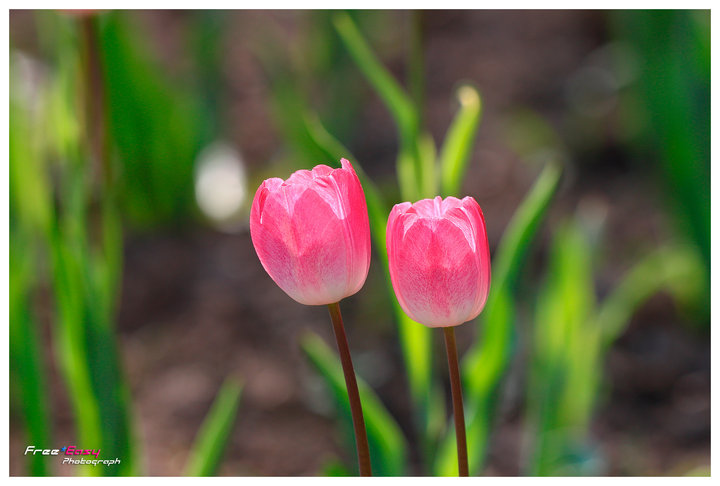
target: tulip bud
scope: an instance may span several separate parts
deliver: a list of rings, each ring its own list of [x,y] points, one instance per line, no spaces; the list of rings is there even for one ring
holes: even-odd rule
[[[358,292],[365,282],[369,268],[371,251],[369,221],[364,193],[359,180],[350,162],[342,158],[342,169],[333,169],[325,165],[318,165],[310,171],[302,170],[295,172],[285,181],[279,178],[266,179],[256,192],[251,208],[250,227],[252,242],[263,267],[280,288],[299,303],[309,305],[325,305],[338,302],[342,299]]]
[[[394,206],[390,214],[387,225],[387,247],[392,285],[402,308],[412,319],[429,327],[443,327],[459,325],[475,318],[483,309],[488,295],[490,283],[490,255],[484,218],[480,206],[471,196],[460,200],[451,196],[444,200],[439,196],[434,199],[424,199],[413,204],[406,202]]]

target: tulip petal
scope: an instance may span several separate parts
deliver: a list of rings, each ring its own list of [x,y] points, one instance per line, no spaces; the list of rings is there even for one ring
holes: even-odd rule
[[[454,326],[472,319],[478,315],[484,305],[489,288],[490,268],[490,258],[484,221],[481,211],[474,199],[437,198],[419,201],[414,204],[406,203],[395,205],[388,219],[387,241],[391,280],[400,305],[412,319],[429,327]]]
[[[357,292],[365,282],[370,264],[370,243],[369,222],[364,195],[358,178],[349,162],[343,159],[343,169],[333,169],[324,165],[318,165],[312,171],[298,170],[285,181],[275,178],[264,181],[256,193],[251,212],[250,225],[252,240],[261,263],[273,280],[290,296],[298,302],[309,305],[320,305],[333,303]]]

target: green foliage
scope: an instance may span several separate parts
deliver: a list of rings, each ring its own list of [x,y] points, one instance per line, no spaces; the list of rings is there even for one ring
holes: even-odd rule
[[[123,458],[118,468],[110,467],[98,472],[132,474],[134,462],[131,454],[128,393],[121,371],[114,334],[113,317],[121,264],[122,241],[119,218],[113,202],[107,199],[101,202],[100,240],[98,246],[91,243],[88,211],[90,203],[83,159],[73,161],[68,165],[63,184],[60,188],[61,199],[68,202],[54,216],[48,235],[53,286],[58,314],[55,344],[73,404],[79,439],[103,448],[108,454]]]
[[[235,377],[226,379],[216,397],[212,407],[205,418],[196,438],[186,469],[186,476],[211,476],[215,474],[220,466],[227,443],[231,435],[236,418],[242,391],[242,385]]]
[[[490,432],[495,412],[499,385],[511,358],[513,329],[515,315],[512,295],[522,263],[545,215],[559,184],[562,171],[559,165],[551,163],[545,167],[532,188],[513,216],[496,251],[493,263],[493,278],[487,303],[481,316],[482,330],[477,341],[464,357],[462,365],[464,392],[468,417],[467,430],[470,468],[471,474],[479,474],[485,460]],[[439,475],[457,475],[457,462],[453,436],[449,436],[443,443],[434,468]]]
[[[696,249],[688,245],[673,244],[661,247],[642,257],[628,272],[602,303],[598,310],[597,318],[602,332],[602,343],[605,348],[609,347],[615,339],[621,335],[634,312],[650,297],[660,291],[668,291],[680,305],[690,302],[705,291],[702,280],[707,270],[700,254]]]
[[[77,54],[82,46],[80,37],[66,34],[76,25],[54,14],[43,19],[50,31],[65,32],[51,48],[58,63],[47,82],[38,87],[36,118],[13,143],[11,168],[15,217],[14,239],[23,238],[24,244],[12,258],[22,262],[24,252],[38,251],[30,258],[49,261],[51,287],[55,300],[53,340],[60,372],[66,384],[76,427],[76,440],[85,446],[102,449],[106,454],[122,458],[120,465],[106,468],[84,468],[78,471],[87,474],[133,474],[135,464],[130,445],[131,441],[128,392],[122,374],[114,335],[113,322],[122,261],[122,230],[113,190],[100,191],[104,197],[96,197],[96,183],[88,169],[90,161],[82,120],[77,115],[76,107],[83,105],[76,95],[87,91],[78,90],[84,59]],[[24,378],[40,384],[43,379],[39,359],[35,368],[23,367],[29,375]],[[16,303],[14,327],[27,318],[20,296]],[[19,135],[24,118],[21,110],[13,118],[14,129],[10,131]],[[29,328],[19,341],[31,339]],[[38,352],[30,349],[30,341],[26,341],[25,353]],[[42,130],[47,130],[55,136],[42,137]],[[31,383],[26,392],[38,394]],[[35,418],[42,427],[43,418]]]
[[[193,182],[195,157],[211,131],[207,124],[212,122],[201,111],[193,96],[187,90],[170,81],[157,67],[157,63],[150,59],[147,46],[138,30],[130,26],[121,12],[113,12],[103,17],[100,40],[102,49],[109,106],[109,121],[122,166],[124,187],[123,208],[134,223],[140,226],[155,224],[178,224],[187,220],[188,216],[194,214],[194,191]]]
[[[332,459],[325,464],[322,468],[322,476],[327,477],[347,477],[353,474],[348,469],[342,462],[337,459]]]
[[[419,120],[417,111],[411,100],[397,82],[378,60],[373,53],[354,22],[347,13],[338,13],[334,18],[334,23],[339,35],[358,66],[391,112],[396,123],[402,143],[409,146],[414,144],[419,131]]]
[[[40,42],[51,63],[48,79],[37,88],[38,112],[25,107],[17,80],[11,76],[10,117],[10,350],[12,406],[18,407],[29,443],[51,444],[46,359],[33,306],[36,289],[49,279],[54,302],[52,343],[73,413],[77,442],[123,460],[117,468],[83,468],[81,474],[137,474],[138,444],[133,440],[129,391],[122,372],[114,328],[118,292],[122,277],[123,217],[138,226],[180,224],[194,213],[193,178],[195,154],[215,135],[223,101],[219,89],[221,13],[202,13],[193,25],[198,79],[177,83],[157,66],[147,42],[122,11],[94,17],[106,82],[108,134],[114,154],[108,165],[118,170],[110,185],[95,173],[78,95],[84,92],[79,79],[84,60],[80,20],[45,11],[38,14]],[[528,374],[527,415],[534,432],[529,472],[540,475],[597,473],[588,430],[599,400],[605,354],[646,300],[659,291],[669,292],[680,306],[709,304],[710,215],[709,196],[709,12],[622,12],[610,14],[617,37],[633,46],[641,63],[635,93],[650,116],[639,151],[657,143],[664,176],[673,187],[671,202],[682,231],[695,245],[669,244],[639,258],[602,302],[596,302],[593,262],[596,249],[578,219],[563,224],[553,235],[546,278],[537,295]],[[413,201],[438,194],[459,197],[484,109],[477,89],[465,84],[456,91],[460,106],[440,145],[423,127],[424,85],[420,12],[412,14],[408,91],[383,65],[358,27],[367,13],[315,12],[308,14],[312,32],[299,74],[263,59],[270,74],[272,108],[284,136],[304,163],[337,163],[342,156],[351,160],[365,189],[374,246],[384,269],[388,296],[394,314],[415,420],[416,451],[435,474],[457,474],[454,429],[448,426],[441,383],[435,375],[432,331],[408,318],[395,298],[388,272],[385,228],[393,197]],[[518,315],[515,295],[521,270],[560,183],[564,153],[562,140],[542,118],[527,110],[514,112],[507,142],[524,159],[550,154],[550,160],[511,219],[494,255],[492,289],[479,322],[478,336],[462,362],[471,473],[480,474],[486,458],[503,377],[513,356]],[[373,182],[347,148],[361,98],[352,96],[353,62],[385,105],[397,128],[396,191]],[[243,395],[240,383],[231,377],[223,384],[198,434],[185,472],[203,477],[217,472]],[[393,417],[366,383],[359,381],[375,474],[393,476],[409,472],[410,445]],[[302,339],[302,349],[328,385],[345,427],[348,449],[353,449],[350,411],[341,367],[336,355],[320,338],[310,333]],[[41,456],[27,458],[30,475],[50,474]],[[324,474],[342,476],[352,473],[335,459],[325,465]],[[307,88],[313,78],[323,79],[324,105]]]
[[[42,445],[51,443],[51,431],[47,389],[46,366],[38,326],[32,312],[31,293],[34,287],[32,261],[27,252],[29,242],[22,239],[17,229],[11,240],[9,315],[10,370],[12,378],[11,400],[17,400],[24,423],[27,443]],[[28,459],[28,473],[33,476],[45,476],[49,474],[45,457],[32,455]]]
[[[373,472],[374,476],[401,476],[406,474],[408,454],[406,441],[398,425],[372,390],[361,378],[357,377],[358,385],[368,437]],[[347,428],[352,429],[352,418],[342,368],[338,357],[324,342],[320,337],[309,332],[302,339],[301,345],[303,350],[314,366],[323,377],[331,392],[338,410]],[[348,436],[353,437],[351,432]]]
[[[636,310],[653,294],[665,290],[680,298],[691,288],[698,289],[697,277],[702,274],[702,262],[699,252],[687,246],[668,245],[650,253],[635,263],[601,304],[597,306],[593,277],[593,248],[579,221],[573,221],[561,227],[555,234],[546,281],[539,295],[532,344],[532,355],[528,389],[528,415],[534,430],[533,454],[529,473],[535,475],[594,475],[602,472],[595,468],[588,437],[593,412],[598,402],[605,354],[614,340],[622,334]]]
[[[578,225],[565,225],[555,233],[546,281],[538,297],[538,307],[534,331],[532,368],[528,396],[530,413],[536,417],[537,431],[534,435],[536,445],[530,473],[534,475],[551,475],[571,466],[567,461],[573,446],[580,438],[575,435],[586,433],[590,417],[590,397],[587,391],[595,388],[599,378],[598,347],[600,336],[599,328],[589,321],[595,301],[592,277],[592,257],[590,244]],[[580,469],[565,469],[580,474],[590,472]]]
[[[11,401],[17,404],[23,419],[27,444],[51,444],[51,430],[45,359],[37,321],[33,311],[32,298],[38,283],[37,242],[32,236],[47,225],[48,218],[47,192],[43,192],[45,180],[39,164],[38,147],[31,126],[31,116],[18,102],[15,83],[11,78],[10,93],[10,152],[9,157],[10,179],[10,223],[9,294],[9,343],[11,386]],[[45,458],[34,455],[28,458],[28,474],[35,476],[44,476],[49,474]]]
[[[427,189],[434,184],[435,178],[434,170],[429,173],[424,170],[419,146],[420,128],[420,119],[419,114],[411,99],[375,56],[350,16],[346,13],[338,13],[334,19],[334,24],[344,44],[363,73],[381,98],[392,115],[397,127],[400,143],[400,152],[398,156],[397,171],[402,197],[407,200],[414,200],[424,197],[432,197],[435,191]]]
[[[341,13],[335,16],[335,28],[360,69],[386,105],[397,125],[400,141],[397,170],[401,198],[413,201],[422,197],[433,197],[437,192],[436,182],[439,177],[443,195],[457,195],[468,164],[481,114],[482,102],[478,92],[469,85],[462,86],[458,91],[460,108],[446,135],[438,161],[433,138],[421,132],[419,111],[423,101],[416,95],[411,99],[374,55],[349,15]],[[528,199],[518,211],[498,253],[500,269],[494,269],[493,289],[486,307],[483,340],[473,348],[465,362],[470,371],[465,374],[472,398],[470,410],[477,410],[470,425],[470,448],[480,451],[472,459],[477,471],[482,463],[494,407],[494,396],[510,356],[510,345],[513,317],[513,305],[510,290],[523,257],[556,189],[561,172],[558,165],[552,164],[546,168]],[[433,378],[431,330],[411,320],[402,310],[396,300],[392,299],[398,325],[398,333],[422,442],[421,450],[430,463],[443,428],[437,425],[439,416],[444,415],[444,404],[432,397],[439,392]],[[446,473],[454,469],[454,437],[450,436],[442,443],[437,468]],[[387,259],[384,238],[377,243],[387,274]],[[388,293],[394,295],[388,277]],[[382,225],[378,220],[373,227]]]
[[[458,99],[460,103],[460,108],[446,134],[440,157],[442,192],[444,196],[455,196],[460,194],[462,181],[471,155],[475,137],[482,113],[482,101],[478,92],[472,86],[462,86],[458,91]]]
[[[610,16],[610,24],[617,39],[627,42],[637,54],[639,79],[631,95],[639,98],[647,123],[641,142],[643,152],[658,155],[670,207],[676,215],[679,228],[691,238],[700,250],[708,266],[710,261],[710,80],[708,69],[710,62],[710,44],[709,11],[667,10],[651,11],[613,12]],[[709,287],[709,272],[704,279]]]
[[[274,97],[283,116],[282,125],[288,138],[302,155],[309,160],[339,161],[343,157],[350,159],[362,183],[367,202],[371,232],[377,254],[383,263],[387,287],[398,326],[402,351],[406,364],[411,394],[418,408],[417,423],[423,426],[432,422],[427,419],[432,414],[437,415],[444,405],[436,401],[432,410],[430,403],[432,393],[430,376],[432,371],[431,346],[431,335],[428,329],[410,319],[402,310],[394,296],[389,276],[386,246],[386,226],[389,209],[382,197],[380,190],[366,174],[358,160],[325,128],[317,115],[311,113],[305,107],[300,93],[292,87],[283,83],[275,86]]]
[[[432,402],[432,396],[435,391],[432,384],[432,360],[429,351],[432,345],[431,334],[427,328],[415,322],[406,315],[395,298],[390,279],[386,242],[386,228],[389,211],[382,199],[379,191],[371,180],[366,176],[359,163],[355,165],[364,188],[367,202],[372,235],[377,249],[377,253],[383,264],[388,292],[391,297],[391,301],[398,327],[403,356],[407,364],[408,377],[410,389],[413,400],[419,407],[419,416],[418,421],[423,427],[428,426],[428,430],[432,430],[432,415],[442,414],[444,406],[442,402]],[[314,140],[322,140],[321,135],[327,131],[319,132],[320,126],[313,133]],[[335,160],[340,153],[335,151]]]

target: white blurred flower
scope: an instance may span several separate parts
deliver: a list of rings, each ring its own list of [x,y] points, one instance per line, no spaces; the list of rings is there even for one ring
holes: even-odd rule
[[[231,229],[238,224],[242,216],[241,212],[245,204],[247,195],[247,183],[245,167],[240,153],[228,144],[220,141],[216,141],[207,147],[199,154],[196,165],[195,180],[195,196],[199,207],[206,217],[224,229]]]

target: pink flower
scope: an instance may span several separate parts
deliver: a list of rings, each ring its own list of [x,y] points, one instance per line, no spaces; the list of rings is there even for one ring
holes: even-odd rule
[[[413,204],[406,202],[394,206],[390,214],[387,225],[387,247],[392,284],[401,307],[414,320],[429,327],[443,327],[459,325],[475,318],[483,309],[488,295],[490,283],[490,255],[484,218],[480,206],[471,196],[460,200],[451,196],[443,200],[439,196],[434,199],[424,199]]]
[[[369,268],[371,252],[369,221],[364,193],[359,180],[350,162],[342,158],[342,169],[333,169],[325,165],[318,165],[310,171],[302,170],[295,172],[285,181],[279,178],[271,178],[264,181],[256,192],[251,208],[250,227],[252,241],[262,265],[278,286],[297,302],[308,305],[324,305],[334,303],[359,291],[366,279]]]

